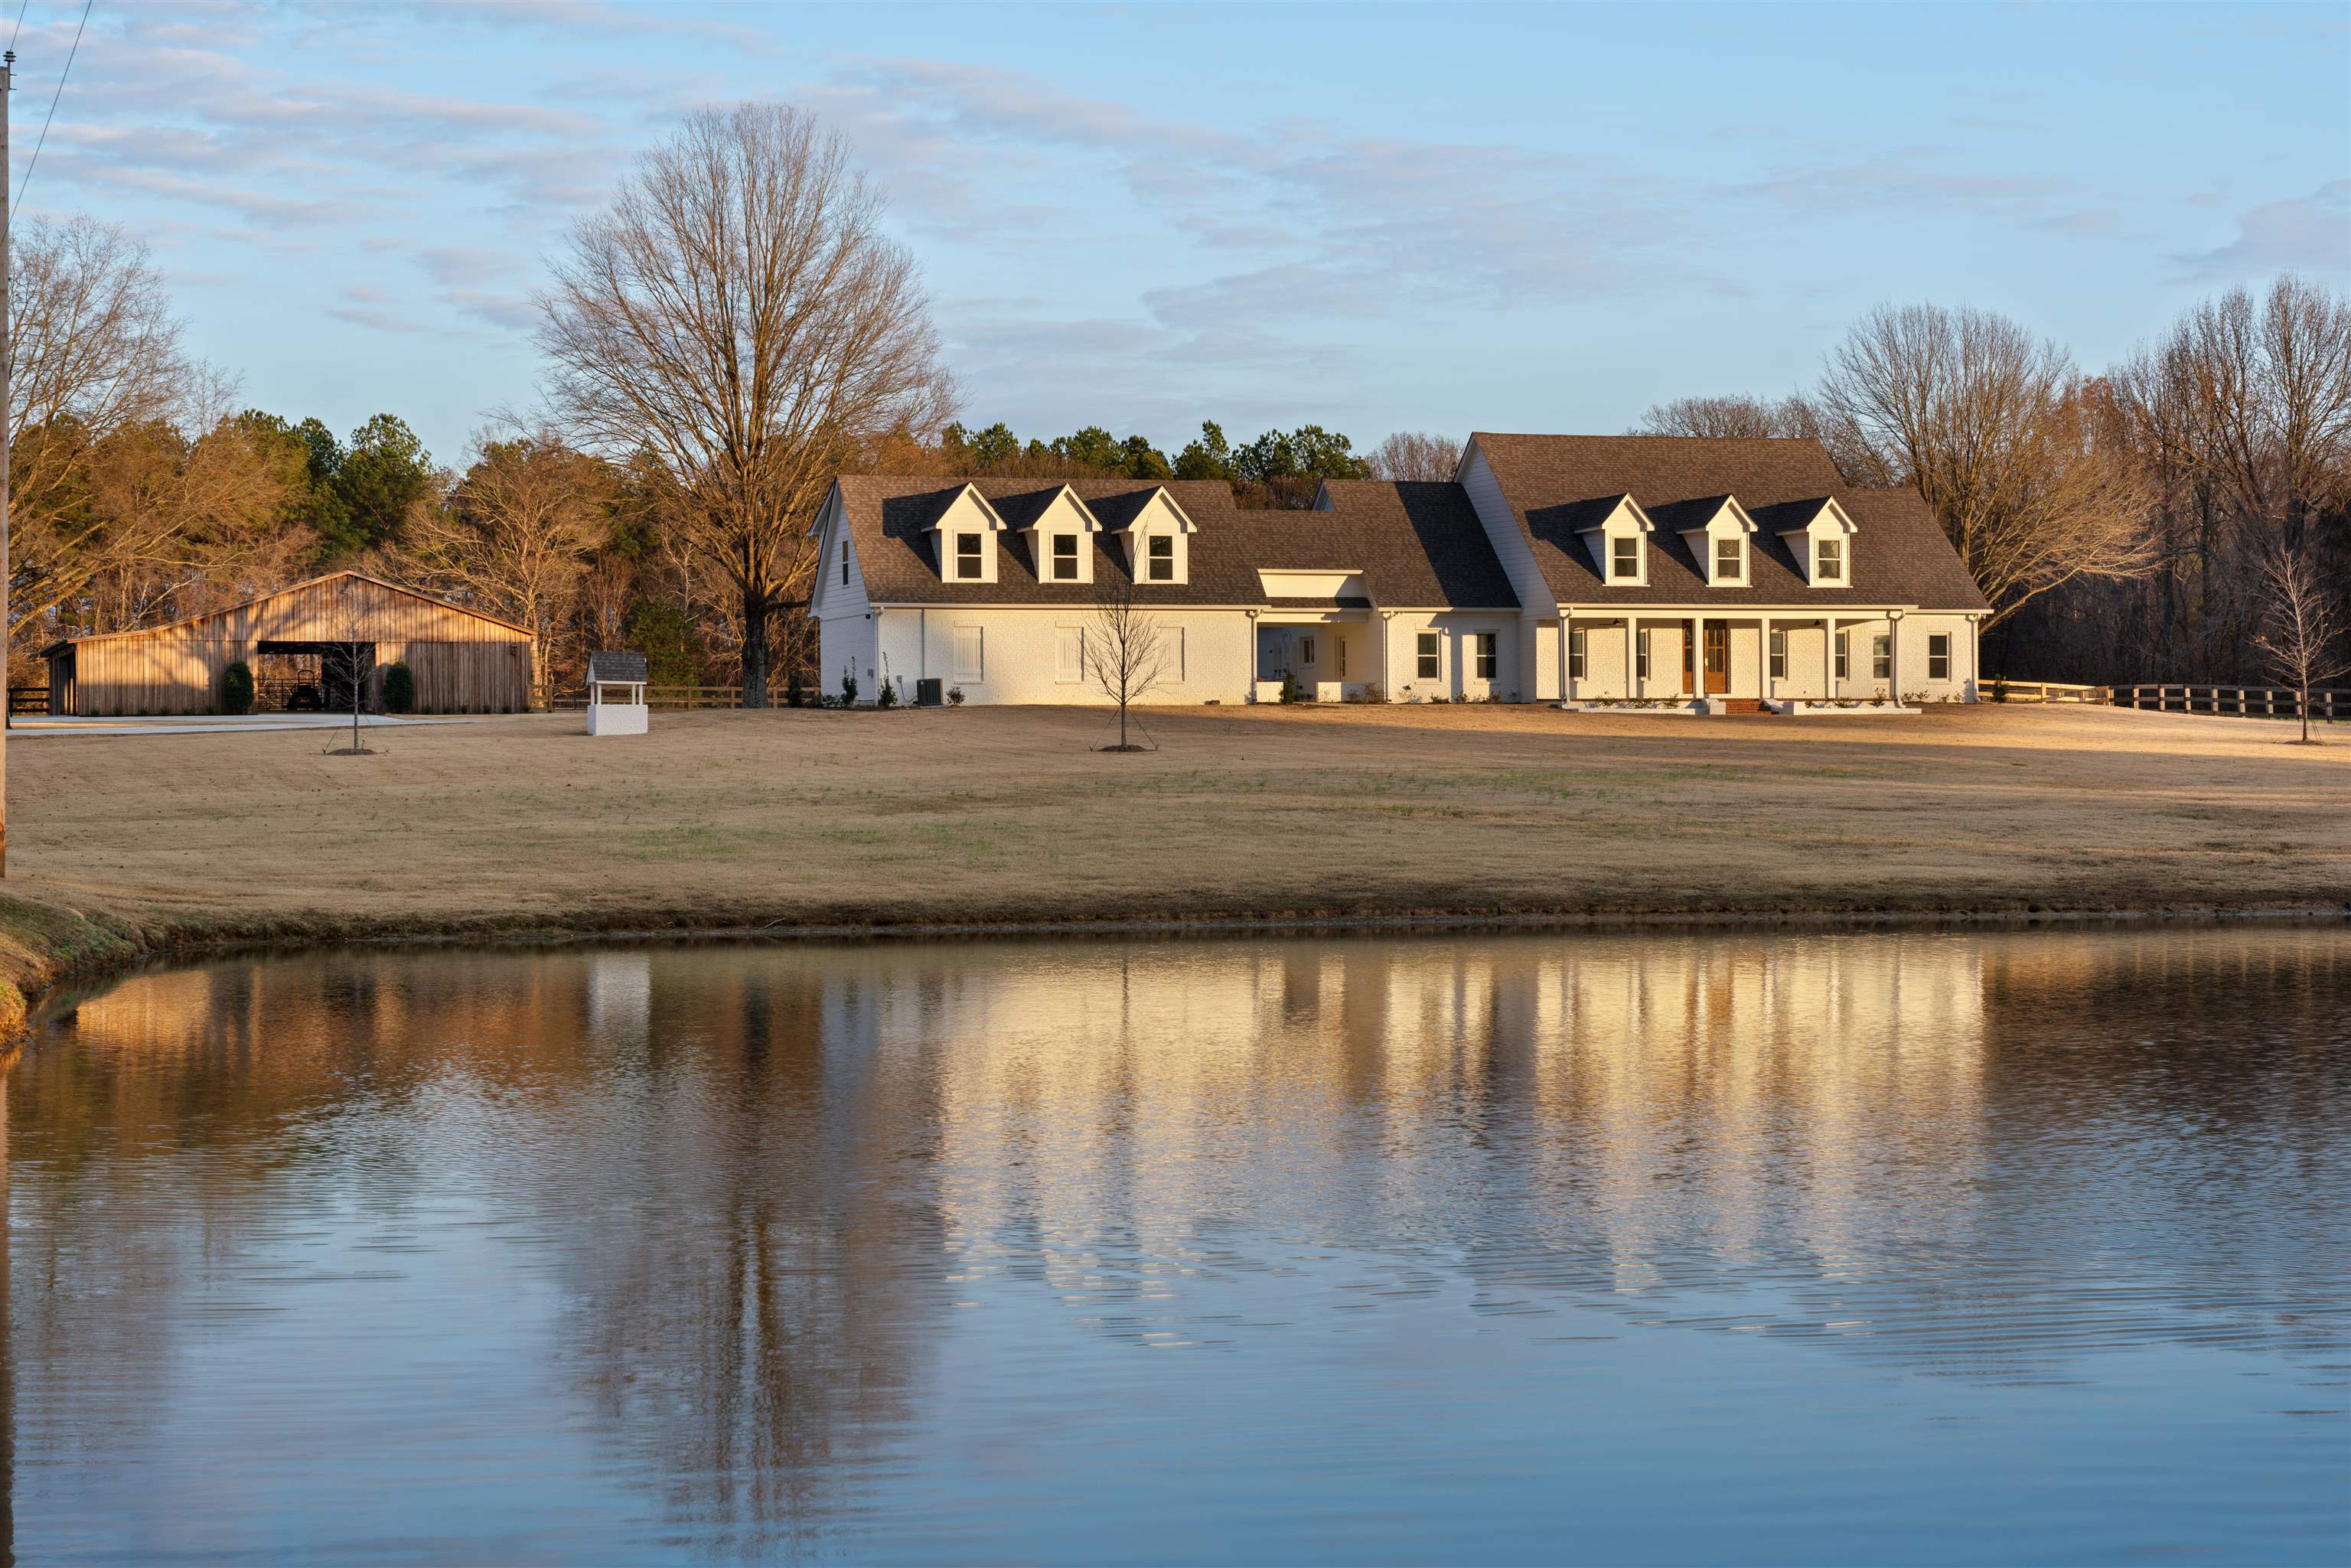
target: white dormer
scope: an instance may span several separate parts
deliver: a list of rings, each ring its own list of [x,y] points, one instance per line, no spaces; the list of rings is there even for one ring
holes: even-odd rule
[[[1069,486],[1064,485],[1026,527],[1040,581],[1086,584],[1093,581],[1094,535],[1102,531],[1102,524]]]
[[[1578,528],[1578,535],[1583,538],[1604,581],[1610,586],[1646,586],[1647,539],[1654,528],[1650,520],[1629,495],[1619,495],[1598,518]]]
[[[1746,587],[1750,582],[1752,547],[1759,527],[1732,496],[1725,496],[1702,520],[1689,521],[1677,529],[1686,542],[1704,580],[1711,587]]]
[[[1197,527],[1164,486],[1154,491],[1142,507],[1127,520],[1123,530],[1127,539],[1134,580],[1146,587],[1155,584],[1183,584],[1188,582],[1188,538]]]
[[[942,580],[992,583],[997,581],[998,542],[995,536],[1006,529],[1004,519],[973,485],[967,483],[929,527],[934,536]]]
[[[1800,509],[1801,521],[1783,524],[1778,530],[1811,586],[1824,588],[1848,588],[1852,582],[1855,523],[1833,497],[1813,502],[1804,503]]]

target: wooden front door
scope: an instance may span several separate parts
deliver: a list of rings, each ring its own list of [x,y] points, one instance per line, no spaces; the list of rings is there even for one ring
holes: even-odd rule
[[[1729,626],[1721,622],[1710,622],[1705,626],[1703,643],[1705,689],[1708,694],[1728,694],[1729,690]]]

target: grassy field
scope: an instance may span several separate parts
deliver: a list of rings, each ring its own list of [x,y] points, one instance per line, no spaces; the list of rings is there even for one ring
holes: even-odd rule
[[[1184,709],[1148,715],[1149,754],[1104,755],[1107,717],[1083,709],[657,715],[649,737],[590,740],[572,714],[376,732],[380,757],[324,756],[340,737],[308,733],[22,738],[11,747],[8,892],[30,904],[16,925],[81,914],[148,944],[214,936],[327,936],[413,930],[973,923],[1172,917],[2085,911],[2351,905],[2351,742],[2297,747],[2285,725],[2094,709],[1978,706],[1896,718],[1681,718],[1563,715],[1539,706]]]

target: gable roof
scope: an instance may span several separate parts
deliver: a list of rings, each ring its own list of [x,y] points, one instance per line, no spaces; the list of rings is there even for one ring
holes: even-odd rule
[[[532,635],[528,628],[492,614],[354,570],[344,569],[309,579],[213,611],[153,626],[60,639],[49,647],[106,640],[150,637],[191,628],[253,610],[272,601],[347,578],[422,602],[440,611],[464,615],[509,630],[528,638]]]
[[[590,653],[588,677],[590,683],[604,682],[644,685],[649,679],[647,656],[640,652],[596,652]]]
[[[1516,608],[1519,601],[1465,491],[1456,483],[1337,480],[1322,486],[1330,511],[1249,514],[1253,517],[1279,517],[1284,522],[1262,546],[1267,568],[1347,567],[1361,570],[1374,601],[1387,608]],[[1301,519],[1334,519],[1320,526]]]
[[[1658,436],[1568,436],[1477,433],[1471,445],[1485,459],[1548,587],[1562,603],[1696,602],[1704,604],[1909,605],[1959,612],[1989,606],[1924,502],[1911,490],[1855,489],[1845,485],[1820,443],[1807,438],[1719,438]],[[1629,493],[1653,518],[1683,517],[1682,506],[1734,495],[1761,530],[1750,538],[1750,568],[1745,586],[1711,587],[1679,534],[1666,521],[1648,536],[1648,580],[1644,586],[1605,581],[1579,535]],[[1793,517],[1809,518],[1823,498],[1834,498],[1854,521],[1858,535],[1843,587],[1813,587],[1779,532]]]
[[[1136,601],[1144,604],[1256,606],[1267,603],[1228,486],[1221,481],[1073,480],[1067,486],[1106,531],[1085,537],[1094,552],[1092,582],[1055,581],[1040,577],[1032,531],[1013,519],[1033,519],[1063,487],[1063,482],[1018,478],[896,477],[856,475],[837,477],[841,514],[864,579],[867,600],[878,604],[1061,604],[1091,607],[1102,584],[1122,582],[1132,575],[1123,530],[1163,488],[1198,528],[1186,536],[1187,581],[1177,583],[1143,581],[1136,584]],[[994,583],[945,579],[939,569],[933,525],[967,485],[1013,526],[997,538],[1000,552]]]

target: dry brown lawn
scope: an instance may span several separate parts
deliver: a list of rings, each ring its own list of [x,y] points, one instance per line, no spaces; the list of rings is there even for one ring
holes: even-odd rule
[[[289,930],[937,923],[1189,916],[2092,910],[2344,906],[2351,902],[2351,728],[2335,726],[2325,747],[2294,747],[2283,724],[2096,710],[1979,706],[1901,718],[1680,718],[1562,715],[1544,707],[1185,709],[1148,714],[1149,754],[1103,755],[1107,716],[1081,709],[657,715],[648,738],[590,740],[573,714],[374,732],[377,758],[330,758],[324,733],[21,737],[10,748],[9,889],[22,898],[199,928]]]

